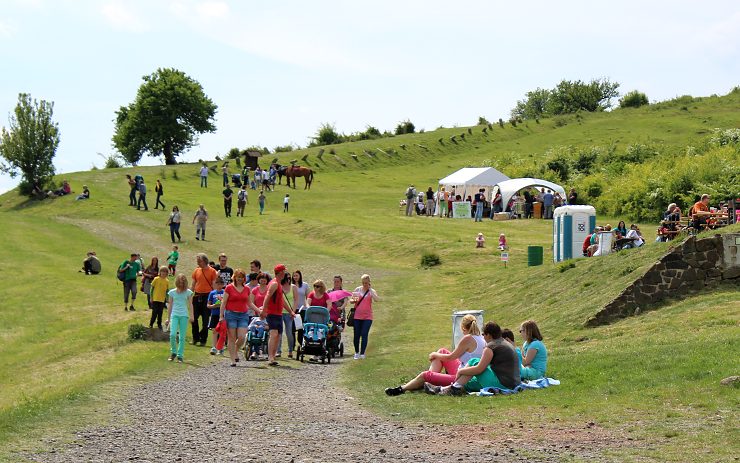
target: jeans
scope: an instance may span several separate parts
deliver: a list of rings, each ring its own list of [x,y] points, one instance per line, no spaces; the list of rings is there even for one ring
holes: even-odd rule
[[[224,208],[226,218],[231,216],[232,204],[232,200],[224,200]]]
[[[171,240],[173,244],[175,241],[175,236],[177,236],[179,242],[181,239],[180,232],[179,234],[180,222],[176,223],[172,222],[174,223],[170,223],[170,228]]]
[[[237,204],[237,216],[244,216],[244,210],[246,203],[246,201],[238,201]]]
[[[152,309],[152,313],[149,326],[152,328],[156,320],[158,328],[162,330],[162,317],[165,306],[165,302],[154,301],[151,303]]]
[[[206,223],[207,222],[196,222],[196,238],[197,240],[200,234],[200,239],[205,239]]]
[[[161,194],[157,194],[156,199],[155,209],[157,209],[160,204],[162,207],[162,209],[165,209],[165,205],[161,202],[161,199],[160,199],[162,195]]]
[[[229,179],[228,174],[224,173],[223,176],[223,186],[226,187],[229,183]]]
[[[145,210],[148,210],[148,206],[146,202],[146,194],[141,194],[140,192],[137,204],[137,209],[141,209],[141,205],[143,202]]]
[[[130,191],[129,197],[130,203],[129,205],[132,206],[136,206],[136,193],[137,189],[133,188]]]
[[[482,203],[480,203],[476,205],[475,212],[475,221],[478,222],[482,222],[482,218],[484,207]]]
[[[129,300],[129,292],[131,295],[131,304],[135,303],[137,292],[137,282],[136,278],[131,280],[127,280],[123,282],[124,300],[124,304],[127,304]]]
[[[547,219],[552,219],[553,217],[553,206],[551,205],[549,206],[544,206],[544,218]]]
[[[293,317],[289,314],[283,313],[282,317],[284,325],[284,330],[285,336],[287,340],[288,346],[288,351],[293,352],[295,345],[295,337],[293,331]],[[282,353],[282,336],[280,343],[278,346],[278,353]]]
[[[415,202],[413,198],[409,199],[407,199],[406,210],[406,216],[412,216],[413,214]]]
[[[186,333],[189,317],[181,315],[172,315],[170,322],[170,354],[176,354],[178,358],[183,358]],[[177,338],[179,333],[179,339]]]
[[[372,324],[372,320],[361,320],[355,318],[353,328],[354,326],[354,337],[353,341],[354,343],[355,353],[360,353],[358,354],[364,355],[367,347],[368,341],[368,337],[370,329]],[[361,349],[360,346],[360,340],[361,342]]]
[[[193,342],[195,343],[199,342],[204,344],[207,342],[208,334],[208,321],[210,317],[210,311],[207,307],[208,293],[196,293],[193,297],[194,320],[192,324],[192,332]],[[202,327],[199,326],[199,318],[202,323]]]
[[[262,215],[264,210],[265,203],[262,201],[259,202],[260,215]]]
[[[201,176],[200,179],[200,185],[201,189],[203,187],[207,188],[207,183],[208,177],[206,176]]]

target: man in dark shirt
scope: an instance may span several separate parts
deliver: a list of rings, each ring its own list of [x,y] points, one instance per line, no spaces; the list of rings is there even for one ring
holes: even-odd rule
[[[220,278],[225,286],[231,283],[234,271],[231,267],[227,266],[227,257],[225,253],[221,253],[218,257],[219,263],[213,267],[218,273],[219,278]]]
[[[226,217],[231,217],[232,201],[233,196],[233,192],[227,182],[226,187],[223,191],[224,201],[224,208]]]

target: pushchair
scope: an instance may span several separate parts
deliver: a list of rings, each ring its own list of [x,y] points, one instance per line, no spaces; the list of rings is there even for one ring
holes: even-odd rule
[[[256,333],[252,330],[249,330],[247,336],[247,340],[245,348],[245,355],[247,360],[251,359],[253,353],[258,353],[258,355],[265,355],[268,347],[268,330],[262,330],[261,334]]]
[[[306,354],[319,357],[322,364],[326,362],[330,364],[331,360],[327,346],[327,337],[329,329],[330,316],[328,308],[318,306],[310,306],[305,311],[303,322],[303,328],[304,332],[302,345],[298,347],[296,358],[303,362]]]
[[[328,325],[327,340],[327,349],[329,353],[329,357],[335,357],[338,355],[343,358],[344,352],[344,346],[342,336],[343,331],[344,331],[346,315],[344,310],[342,309],[339,320],[338,322],[330,321]]]

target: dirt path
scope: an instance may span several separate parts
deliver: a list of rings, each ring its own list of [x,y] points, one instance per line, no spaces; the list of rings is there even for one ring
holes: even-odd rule
[[[399,423],[378,416],[362,408],[356,399],[336,385],[337,370],[351,357],[328,365],[299,364],[285,359],[277,369],[267,367],[264,362],[241,362],[238,368],[229,367],[226,360],[198,368],[190,368],[178,377],[135,387],[127,399],[114,406],[114,415],[119,421],[111,426],[90,428],[77,432],[74,443],[61,445],[50,442],[48,453],[27,456],[34,462],[114,462],[127,461],[150,462],[339,462],[474,462],[487,461],[496,462],[586,460],[599,462],[599,450],[608,445],[610,440],[597,430],[560,432],[543,441],[529,440],[530,445],[503,433],[494,438],[491,431],[480,426],[461,428]],[[511,436],[521,435],[521,430],[512,424]]]

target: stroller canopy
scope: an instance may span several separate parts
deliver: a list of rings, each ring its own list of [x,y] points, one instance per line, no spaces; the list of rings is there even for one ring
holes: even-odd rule
[[[330,316],[329,311],[327,308],[320,306],[312,306],[306,309],[304,319],[304,323],[316,323],[328,325],[330,320]]]

